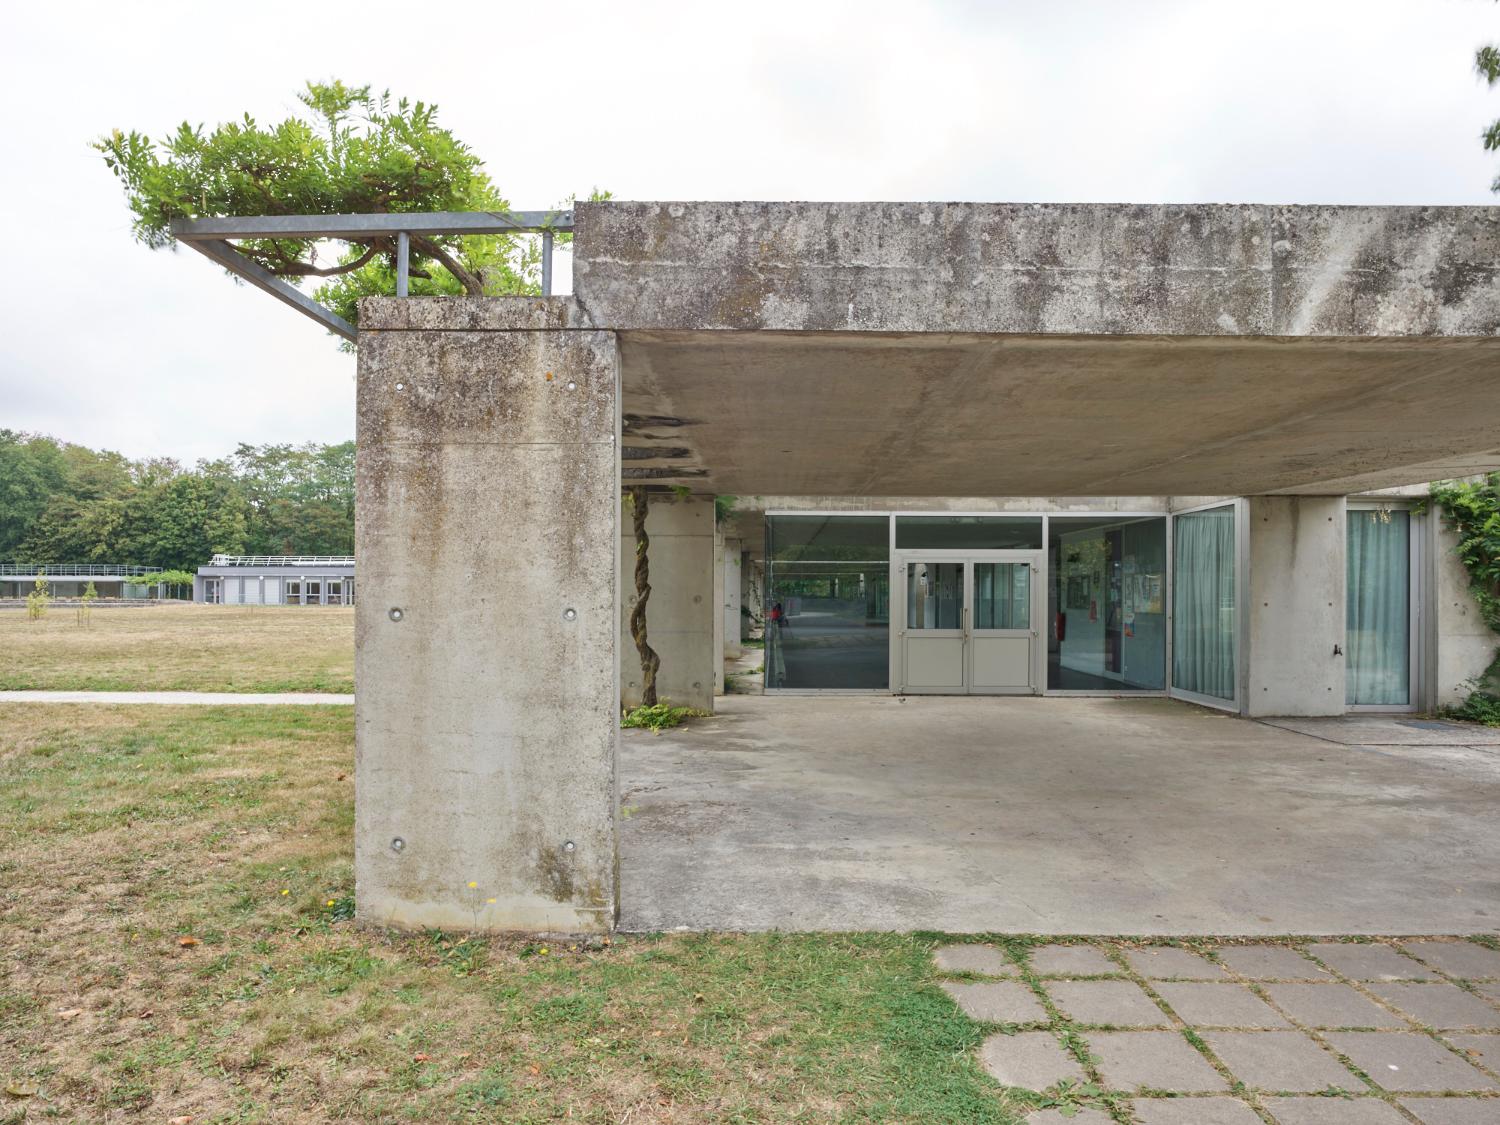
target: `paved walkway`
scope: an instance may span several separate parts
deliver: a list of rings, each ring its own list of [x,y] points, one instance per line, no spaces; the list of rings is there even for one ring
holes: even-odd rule
[[[0,691],[0,703],[80,703],[182,705],[353,705],[355,698],[354,694],[310,693],[249,693],[156,691]]]
[[[1087,935],[1500,934],[1500,730],[1414,719],[1365,716],[1274,726],[1162,699],[729,696],[716,700],[716,714],[661,733],[622,732],[621,927],[627,930],[913,930]]]
[[[1028,1125],[1138,1122],[1142,1125],[1379,1125],[1479,1125],[1500,1122],[1500,951],[1467,940],[1379,940],[1369,942],[1195,943],[1194,948],[1104,942],[1003,947],[984,944],[947,945],[935,953],[943,987],[969,1016],[992,1031],[980,1048],[980,1062],[1019,1102],[1046,1107],[1026,1118]]]

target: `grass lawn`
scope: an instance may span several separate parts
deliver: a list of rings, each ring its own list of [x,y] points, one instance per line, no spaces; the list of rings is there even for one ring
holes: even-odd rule
[[[260,607],[178,604],[141,607],[95,608],[83,624],[72,606],[54,606],[42,620],[30,621],[23,610],[0,610],[0,690],[185,690],[257,692],[300,691],[352,692],[353,688],[353,607]]]
[[[932,937],[885,935],[729,935],[623,938],[581,946],[431,933],[403,935],[358,930],[352,923],[352,714],[338,707],[174,708],[0,706],[0,1121],[308,1121],[703,1122],[796,1121],[1011,1122],[1020,1105],[979,1071],[972,1049],[992,1027],[970,1022],[933,984]],[[147,611],[96,612],[93,631],[51,620],[37,636],[115,638],[122,674]],[[274,611],[221,610],[224,652],[243,621],[269,659],[276,633],[317,630]],[[29,626],[6,617],[6,664],[30,666],[10,648]],[[330,631],[347,650],[347,618],[316,613]],[[183,638],[194,636],[199,610],[181,610]],[[235,684],[268,682],[250,661]],[[156,615],[164,632],[178,625],[174,610]]]

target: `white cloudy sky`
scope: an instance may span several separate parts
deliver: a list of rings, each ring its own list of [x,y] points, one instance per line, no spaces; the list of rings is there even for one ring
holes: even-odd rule
[[[243,442],[342,440],[353,435],[353,364],[317,326],[189,253],[150,252],[132,243],[120,190],[86,142],[114,126],[160,135],[185,118],[212,124],[249,110],[265,121],[287,115],[303,79],[335,76],[439,103],[446,124],[484,156],[494,179],[517,207],[544,207],[600,184],[624,199],[887,199],[1176,202],[1500,203],[1487,189],[1500,164],[1481,150],[1477,137],[1500,103],[1471,72],[1474,48],[1500,36],[1500,6],[1485,0],[1257,0],[1253,3],[1087,0],[715,4],[631,2],[382,4],[261,3],[214,19],[215,5],[56,2],[0,7],[0,90],[7,167],[0,177],[0,239],[8,266],[0,275],[0,424],[140,456],[213,457]]]

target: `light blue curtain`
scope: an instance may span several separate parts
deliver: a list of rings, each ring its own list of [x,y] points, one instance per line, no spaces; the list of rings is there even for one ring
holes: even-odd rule
[[[1348,704],[1404,706],[1410,702],[1410,519],[1407,511],[1349,510],[1348,517],[1346,607],[1346,700]]]
[[[1236,672],[1235,665],[1236,605],[1235,576],[1235,525],[1233,505],[1174,517],[1175,563],[1173,581],[1173,686],[1179,690],[1230,701],[1235,697]]]

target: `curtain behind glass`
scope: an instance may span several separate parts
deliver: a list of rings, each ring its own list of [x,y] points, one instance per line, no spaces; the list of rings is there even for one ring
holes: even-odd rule
[[[1350,510],[1348,516],[1346,610],[1346,702],[1352,705],[1407,706],[1410,700],[1409,658],[1410,652],[1410,566],[1409,513],[1402,511]]]
[[[1174,521],[1175,561],[1173,584],[1173,687],[1179,690],[1230,701],[1235,698],[1235,559],[1234,508],[1230,506],[1176,517]]]

